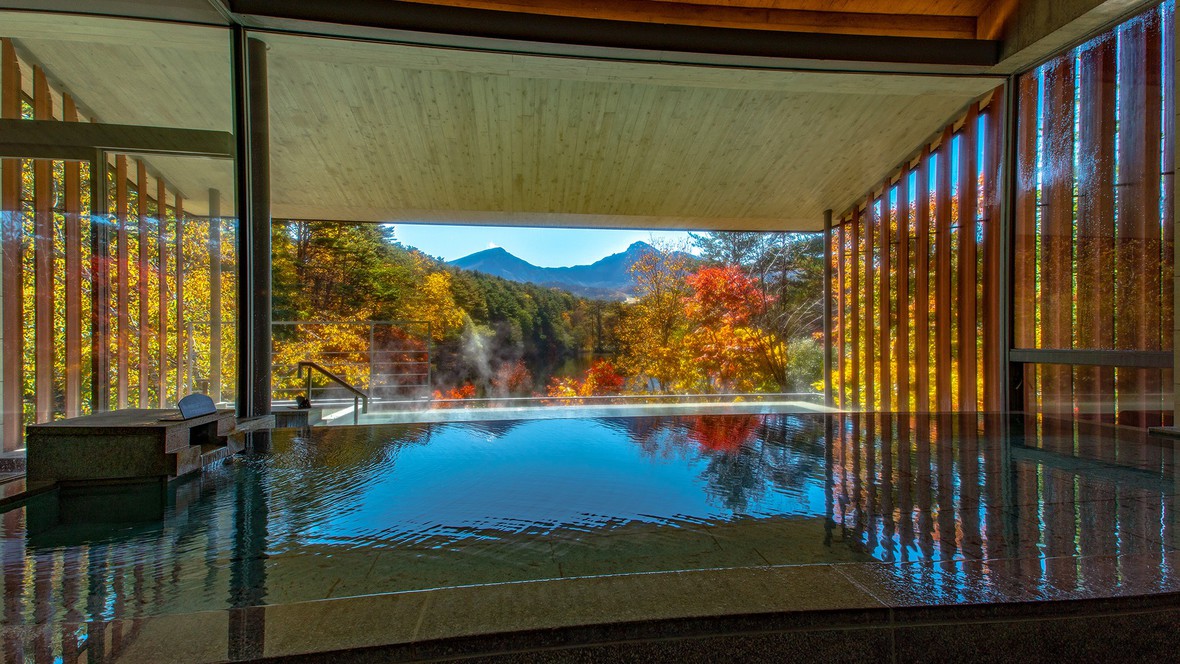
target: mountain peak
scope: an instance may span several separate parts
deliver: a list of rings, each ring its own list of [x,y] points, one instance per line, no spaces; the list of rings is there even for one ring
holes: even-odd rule
[[[580,265],[567,267],[545,268],[533,265],[500,247],[495,247],[477,252],[449,262],[453,266],[520,282],[526,282],[563,288],[582,295],[623,300],[635,285],[629,268],[644,255],[657,250],[646,242],[638,241],[631,244],[625,251],[605,257],[590,265]]]
[[[497,255],[501,255],[510,254],[507,250],[502,247],[498,246],[494,246],[469,255],[482,255],[486,256]]]

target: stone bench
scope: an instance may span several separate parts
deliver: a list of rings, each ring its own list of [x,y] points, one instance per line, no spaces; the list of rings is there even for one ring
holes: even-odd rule
[[[219,410],[183,420],[175,409],[123,409],[28,426],[26,430],[26,477],[28,482],[76,483],[163,478],[172,479],[196,471],[242,450],[241,436],[231,436],[235,431],[236,419],[233,410]]]

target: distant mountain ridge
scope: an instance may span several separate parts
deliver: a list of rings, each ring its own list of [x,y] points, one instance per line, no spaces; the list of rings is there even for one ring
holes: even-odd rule
[[[644,255],[658,250],[646,242],[639,241],[632,244],[622,252],[610,255],[591,264],[553,268],[536,266],[499,247],[483,250],[449,262],[450,266],[516,281],[561,288],[581,296],[604,299],[625,299],[634,293],[635,284],[630,272],[630,267]]]

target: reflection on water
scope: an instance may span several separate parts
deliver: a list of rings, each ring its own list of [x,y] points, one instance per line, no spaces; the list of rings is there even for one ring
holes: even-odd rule
[[[1005,567],[981,561],[1014,560],[1023,578],[1060,587],[1113,588],[1124,575],[1117,555],[1163,555],[1176,545],[1174,444],[1132,430],[1091,423],[1031,422],[999,416],[901,416],[852,414],[707,416],[493,422],[316,429],[304,434],[276,433],[269,453],[246,455],[190,481],[86,493],[60,492],[3,514],[4,624],[100,621],[462,584],[609,573],[756,565],[870,561],[896,563],[901,577],[927,584],[934,572],[953,600],[959,584],[999,581]],[[48,648],[60,654],[74,652],[87,637],[67,629]],[[1171,570],[1161,564],[1155,572],[1162,583]]]

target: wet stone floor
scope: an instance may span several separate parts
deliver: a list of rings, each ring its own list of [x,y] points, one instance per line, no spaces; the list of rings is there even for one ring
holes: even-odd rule
[[[697,613],[993,602],[1132,595],[1178,590],[1175,441],[1101,423],[990,415],[939,416],[795,413],[385,425],[276,432],[258,448],[196,478],[160,485],[51,492],[0,514],[5,657],[21,653],[76,659],[95,638],[97,626],[154,617],[209,616],[261,606],[279,612],[324,599],[395,597],[418,629],[404,638],[422,638],[436,624],[476,630],[481,620],[424,619],[423,590],[460,614],[474,592],[484,598],[539,592],[535,583],[562,579],[599,599],[577,601],[604,621],[633,615],[634,586],[669,601],[648,606],[644,618],[672,611]],[[720,590],[668,596],[667,584]],[[561,616],[530,617],[539,627]]]

